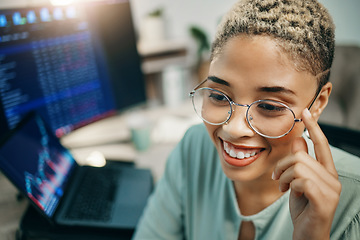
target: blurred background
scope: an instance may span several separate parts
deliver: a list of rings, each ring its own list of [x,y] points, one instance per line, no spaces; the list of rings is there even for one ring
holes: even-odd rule
[[[130,2],[135,31],[138,50],[141,57],[142,67],[145,78],[148,107],[162,105],[173,106],[187,99],[187,93],[199,79],[203,79],[206,75],[208,63],[209,46],[214,36],[217,25],[221,17],[231,6],[236,1],[232,0],[217,1],[213,0],[182,0],[177,1],[155,0],[131,0]],[[321,118],[322,122],[353,128],[360,129],[360,64],[359,50],[360,44],[360,17],[358,13],[360,9],[360,1],[356,0],[320,0],[330,12],[336,25],[336,56],[331,80],[334,85],[334,89],[329,106]],[[63,5],[76,2],[95,2],[90,0],[0,0],[0,8],[11,8],[35,6],[40,6],[50,3],[57,5]]]
[[[0,137],[7,135],[29,110],[37,110],[45,119],[64,145],[69,148],[79,165],[105,166],[106,161],[128,162],[138,167],[151,169],[155,182],[161,177],[167,157],[189,126],[201,122],[193,111],[188,95],[194,86],[207,76],[210,45],[221,17],[236,0],[150,0],[113,0],[0,0]],[[328,107],[321,117],[320,122],[330,127],[327,136],[331,138],[331,143],[360,156],[359,138],[360,120],[360,0],[320,0],[330,12],[336,25],[336,46],[334,62],[330,80],[334,86]],[[15,202],[13,197],[17,192],[0,173],[0,211],[6,217],[0,218],[0,239],[13,239],[22,213],[27,204]]]

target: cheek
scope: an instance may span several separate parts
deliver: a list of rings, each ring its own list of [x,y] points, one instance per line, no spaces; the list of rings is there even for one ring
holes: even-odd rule
[[[290,154],[291,152],[292,143],[297,137],[301,137],[304,130],[304,127],[302,123],[297,124],[289,134],[281,138],[277,139],[269,139],[268,142],[271,147],[271,151],[270,154],[274,157],[276,161],[279,159],[284,157]]]
[[[292,139],[291,136],[288,135],[282,138],[273,140],[269,140],[269,144],[271,147],[271,151],[269,155],[276,161],[290,154],[291,152],[291,142],[293,141],[293,137]]]

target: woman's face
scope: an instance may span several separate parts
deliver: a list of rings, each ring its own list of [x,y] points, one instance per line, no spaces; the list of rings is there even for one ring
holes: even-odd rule
[[[315,77],[307,72],[299,72],[289,63],[289,59],[282,53],[271,38],[262,36],[251,37],[241,36],[230,39],[224,47],[222,52],[217,55],[211,63],[209,73],[213,80],[207,80],[204,85],[221,91],[231,98],[234,102],[241,104],[250,104],[256,100],[265,99],[274,100],[284,103],[294,111],[296,118],[300,118],[301,111],[309,105],[315,96],[317,85]],[[210,136],[216,147],[220,157],[222,167],[226,175],[234,181],[249,181],[270,179],[276,162],[291,152],[291,144],[294,139],[302,135],[304,128],[303,122],[296,123],[292,131],[287,135],[278,139],[270,139],[262,137],[252,130],[247,123],[245,114],[247,107],[235,106],[235,110],[227,124],[215,126],[205,123]],[[256,155],[242,159],[231,157],[227,152],[232,150],[236,155],[240,152]]]

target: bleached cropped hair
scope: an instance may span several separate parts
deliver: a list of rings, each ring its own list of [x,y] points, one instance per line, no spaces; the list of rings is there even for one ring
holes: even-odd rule
[[[218,55],[228,40],[243,33],[249,36],[258,35],[268,36],[274,39],[279,47],[293,62],[296,69],[300,71],[304,70],[308,71],[314,75],[317,75],[331,68],[334,55],[335,37],[335,28],[333,21],[326,8],[321,4],[315,0],[241,0],[237,2],[223,18],[219,26],[212,46],[211,55],[211,60]],[[329,80],[329,72],[319,79],[319,86],[323,86]]]

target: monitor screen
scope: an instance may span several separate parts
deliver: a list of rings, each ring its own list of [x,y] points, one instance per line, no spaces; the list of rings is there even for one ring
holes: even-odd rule
[[[146,94],[144,77],[141,68],[141,59],[137,50],[135,29],[132,18],[130,2],[126,0],[114,0],[107,2],[96,2],[90,5],[89,2],[85,8],[88,22],[91,27],[92,34],[97,36],[98,40],[101,44],[104,51],[114,97],[117,110],[122,110],[136,105],[145,103],[146,99]]]
[[[117,111],[145,101],[145,92],[139,56],[136,49],[136,44],[129,3],[125,1],[105,3],[82,5],[54,6],[35,7],[0,11],[0,135],[14,128],[29,111],[36,110],[49,124],[58,137],[68,133],[75,129],[116,113]]]
[[[70,152],[61,145],[59,141],[47,127],[41,118],[37,115],[28,115],[16,128],[12,130],[12,134],[7,137],[6,141],[2,140],[2,144],[0,148],[0,168],[7,176],[19,189],[23,193],[48,216],[53,215],[65,191],[69,179],[77,165]],[[23,151],[18,151],[20,145]]]

